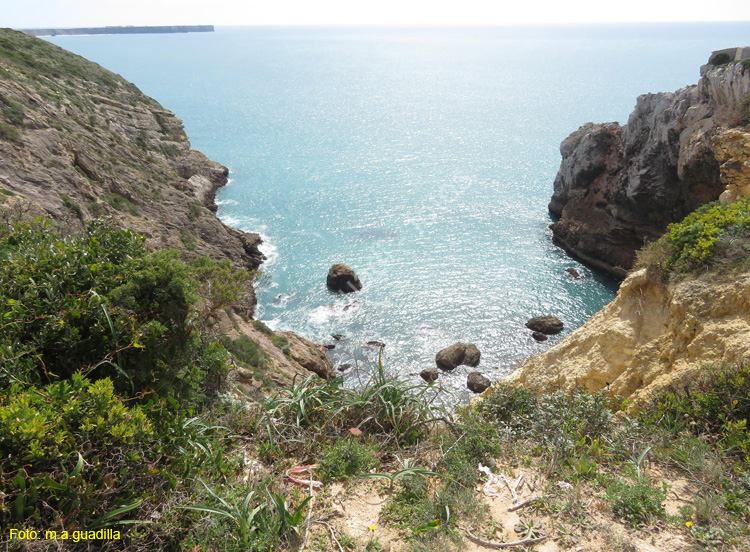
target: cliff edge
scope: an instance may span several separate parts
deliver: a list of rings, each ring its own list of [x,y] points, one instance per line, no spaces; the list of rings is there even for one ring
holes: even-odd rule
[[[179,119],[126,80],[96,64],[42,40],[10,29],[0,29],[0,223],[44,217],[54,220],[67,234],[81,231],[87,220],[108,215],[119,225],[145,235],[149,249],[175,248],[187,259],[203,254],[217,260],[228,260],[237,267],[256,271],[264,259],[259,249],[260,236],[229,227],[216,218],[215,191],[227,183],[228,169],[192,148]],[[279,355],[276,347],[269,347],[270,361],[266,365],[277,383],[291,382],[295,373],[307,374],[309,366],[294,361],[293,355]],[[322,346],[295,336],[295,350],[306,348],[319,362],[314,371],[329,378],[334,372]],[[252,316],[256,300],[251,286],[247,288],[243,302],[234,309],[243,317]]]
[[[575,387],[596,391],[608,387],[609,392],[639,401],[671,384],[691,377],[702,370],[707,363],[750,363],[750,270],[720,274],[710,272],[700,277],[667,282],[649,277],[645,268],[629,275],[622,284],[615,299],[580,328],[571,333],[565,340],[545,353],[535,356],[508,378],[508,382],[539,391],[569,390]]]
[[[743,117],[743,105],[750,90],[750,70],[744,62],[732,62],[724,65],[706,65],[701,69],[702,76],[699,83],[671,93],[646,94],[639,97],[635,109],[624,127],[616,123],[586,124],[566,138],[561,145],[562,162],[554,183],[554,191],[548,210],[560,219],[552,227],[554,241],[574,256],[618,278],[623,278],[633,266],[637,249],[661,237],[669,223],[677,222],[701,205],[717,199],[724,193],[732,198],[750,193],[750,135]]]

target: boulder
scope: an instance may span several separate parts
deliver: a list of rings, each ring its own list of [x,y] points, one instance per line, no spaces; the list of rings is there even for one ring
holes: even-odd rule
[[[578,279],[581,277],[580,273],[574,268],[570,267],[563,270],[566,274],[574,279]]]
[[[536,331],[535,330],[532,334],[532,338],[539,342],[542,342],[547,340],[548,338],[544,333]]]
[[[484,376],[479,372],[471,372],[467,378],[467,386],[472,392],[477,393],[481,393],[490,387],[491,383],[489,379]]]
[[[385,347],[385,343],[378,341],[374,340],[372,341],[368,341],[365,345],[372,347],[381,348]]]
[[[541,316],[530,319],[525,326],[535,332],[539,332],[546,335],[554,335],[560,333],[564,327],[563,322],[556,317],[552,316]]]
[[[342,263],[336,263],[329,270],[326,282],[327,287],[333,290],[345,293],[355,292],[363,288],[359,278],[350,267]]]
[[[466,344],[459,342],[438,352],[436,356],[436,364],[441,368],[449,370],[453,370],[460,365],[475,366],[479,365],[481,353],[475,345],[471,344]]]
[[[428,368],[421,371],[420,375],[425,382],[431,383],[437,380],[439,375],[437,369],[432,368]]]

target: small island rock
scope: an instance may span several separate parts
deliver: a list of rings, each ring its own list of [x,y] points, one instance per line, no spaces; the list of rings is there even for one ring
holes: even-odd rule
[[[362,289],[362,284],[359,278],[350,267],[342,263],[336,263],[329,270],[326,282],[327,287],[333,290],[348,293]]]
[[[452,370],[461,365],[465,365],[473,367],[479,365],[481,354],[478,348],[472,344],[465,344],[459,342],[438,352],[436,356],[436,364],[443,369]]]
[[[582,277],[581,276],[580,273],[574,268],[570,267],[564,270],[565,273],[574,279],[578,279]]]
[[[491,383],[489,379],[484,376],[479,372],[473,372],[468,375],[467,380],[467,386],[472,392],[477,393],[481,393],[490,387]]]
[[[533,331],[542,333],[546,335],[554,335],[560,333],[563,329],[564,326],[562,321],[553,316],[541,316],[530,319],[525,326]]]
[[[548,338],[544,333],[536,331],[535,330],[532,334],[532,338],[539,342],[542,342],[547,340]]]
[[[420,375],[425,382],[431,383],[437,380],[439,375],[437,369],[431,368],[421,370]]]

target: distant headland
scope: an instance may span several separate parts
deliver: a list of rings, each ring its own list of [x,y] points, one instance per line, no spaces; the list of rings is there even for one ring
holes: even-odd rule
[[[183,26],[177,25],[175,26],[113,26],[82,28],[59,28],[31,29],[21,29],[22,32],[34,36],[84,35],[113,34],[144,34],[167,33],[211,32],[214,32],[214,25],[201,25]]]

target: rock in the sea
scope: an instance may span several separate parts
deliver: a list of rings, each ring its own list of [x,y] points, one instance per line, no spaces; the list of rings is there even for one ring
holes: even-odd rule
[[[378,341],[369,341],[365,344],[372,347],[382,348],[385,347],[385,343]]]
[[[350,369],[353,366],[350,364],[342,364],[338,366],[337,369],[340,372],[344,372]]]
[[[543,333],[538,331],[534,331],[532,334],[532,338],[540,342],[546,341],[549,338]]]
[[[459,365],[475,366],[479,365],[481,354],[479,350],[474,344],[466,344],[459,342],[438,352],[436,356],[436,362],[439,367],[444,369],[451,370],[455,369]]]
[[[472,392],[477,393],[481,393],[491,386],[491,381],[479,372],[471,372],[467,378],[467,386]]]
[[[425,382],[431,383],[437,380],[439,375],[437,369],[432,368],[428,368],[421,371],[420,375]]]
[[[328,350],[333,350],[337,347],[336,346],[335,344],[323,344],[323,348],[324,347]]]
[[[530,319],[525,326],[535,332],[539,332],[546,335],[554,335],[560,333],[564,327],[563,322],[556,317],[552,316],[541,316]]]
[[[350,267],[342,263],[336,263],[329,270],[326,282],[328,288],[345,293],[355,292],[363,288],[359,278]]]
[[[564,270],[565,273],[571,277],[575,279],[580,279],[581,275],[575,268],[569,267]]]
[[[338,341],[342,339],[343,337],[343,335],[341,334],[334,334],[331,336],[334,340]]]

